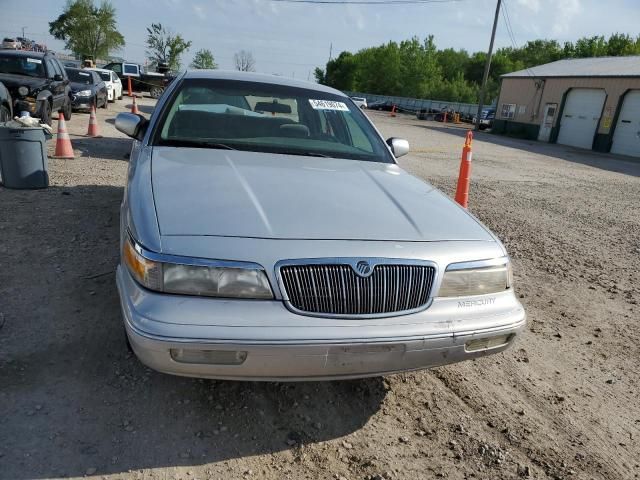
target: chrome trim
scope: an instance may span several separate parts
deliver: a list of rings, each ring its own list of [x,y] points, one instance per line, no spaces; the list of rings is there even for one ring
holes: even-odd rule
[[[210,259],[163,254],[148,250],[135,240],[131,233],[127,232],[128,237],[137,253],[147,260],[162,263],[168,263],[181,265],[226,268],[230,268],[254,270],[262,270],[267,278],[266,269],[260,264],[253,262],[246,262],[227,260]],[[219,298],[228,298],[226,297],[216,297]]]
[[[276,279],[285,307],[294,313],[305,316],[324,318],[351,319],[371,319],[393,317],[408,315],[425,310],[430,307],[435,297],[435,293],[439,289],[440,271],[437,264],[433,261],[414,259],[367,257],[326,257],[324,258],[290,259],[278,261],[274,267]],[[281,273],[281,267],[288,266],[323,265],[349,265],[357,273],[356,264],[363,260],[368,261],[372,271],[378,265],[399,265],[432,267],[434,271],[431,287],[425,304],[417,308],[408,310],[400,310],[386,313],[372,314],[338,314],[310,312],[296,308],[291,302],[287,293]],[[346,301],[347,296],[360,299],[360,285],[354,285],[353,291],[346,291],[342,298]],[[386,269],[384,270],[384,286],[388,285]],[[400,273],[396,272],[396,285],[400,280]],[[343,288],[347,284],[343,281],[341,284]],[[356,279],[362,278],[356,274]],[[318,306],[317,297],[315,302]],[[398,302],[396,298],[396,306]]]
[[[456,263],[449,264],[444,271],[451,271],[473,269],[489,267],[496,266],[506,265],[510,263],[509,257],[505,256],[491,259],[487,259],[481,260]]]

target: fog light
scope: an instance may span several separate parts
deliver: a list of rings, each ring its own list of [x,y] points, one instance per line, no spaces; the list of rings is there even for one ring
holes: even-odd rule
[[[247,351],[241,351],[202,350],[182,349],[171,349],[170,354],[173,360],[180,363],[197,364],[237,365],[243,364],[247,357]]]
[[[471,352],[483,350],[486,350],[503,346],[509,343],[512,338],[513,334],[504,334],[506,335],[501,335],[471,340],[465,343],[465,349],[467,352]]]

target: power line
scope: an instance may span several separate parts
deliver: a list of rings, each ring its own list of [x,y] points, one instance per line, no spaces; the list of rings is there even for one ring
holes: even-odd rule
[[[508,0],[504,0],[503,16],[509,37],[514,48],[517,50],[521,48],[516,40],[510,20],[510,16],[508,12],[507,1]],[[524,67],[530,77],[535,77],[535,76],[529,67]]]
[[[509,15],[507,9],[507,4],[506,0],[504,2],[504,8],[502,9],[502,13],[508,35],[512,44],[515,49],[519,49],[519,47],[516,40],[512,29]]]

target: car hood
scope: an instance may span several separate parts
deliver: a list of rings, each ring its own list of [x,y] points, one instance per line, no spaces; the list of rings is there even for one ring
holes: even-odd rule
[[[87,84],[75,82],[70,82],[69,87],[70,85],[71,92],[75,93],[76,92],[85,90],[89,90],[94,91],[94,86],[91,84]]]
[[[0,82],[2,82],[8,90],[12,91],[17,91],[17,88],[21,86],[26,86],[32,89],[38,89],[45,85],[48,80],[43,78],[31,77],[25,75],[21,75],[0,73]]]
[[[410,175],[396,165],[362,161],[208,149],[154,147],[152,157],[152,187],[159,227],[161,235],[246,237],[282,239],[400,240],[409,241],[469,240],[494,240],[487,230],[469,214],[432,186]]]

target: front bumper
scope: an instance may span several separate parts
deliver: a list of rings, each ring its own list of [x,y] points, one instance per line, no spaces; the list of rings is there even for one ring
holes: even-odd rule
[[[95,103],[95,96],[81,97],[74,95],[72,97],[72,109],[90,109]]]
[[[459,317],[451,316],[449,307],[433,304],[427,310],[410,315],[376,320],[336,320],[307,317],[290,312],[281,301],[230,300],[166,295],[148,291],[137,284],[120,265],[116,274],[127,335],[134,351],[142,362],[153,369],[169,374],[208,378],[250,380],[321,380],[375,376],[404,371],[428,368],[483,356],[505,350],[525,328],[525,312],[510,291],[497,301],[494,296],[492,304],[502,303],[502,307],[489,313],[479,313],[473,321],[466,322]],[[184,363],[175,360],[171,350],[240,352],[247,357],[241,364]],[[469,352],[465,345],[471,340],[500,336],[508,335],[508,341],[494,348]]]

